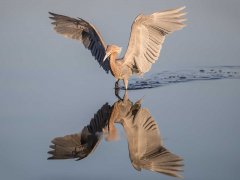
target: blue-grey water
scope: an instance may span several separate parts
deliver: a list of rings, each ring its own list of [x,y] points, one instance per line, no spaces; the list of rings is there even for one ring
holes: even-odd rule
[[[139,89],[152,88],[168,85],[178,83],[194,81],[209,80],[231,79],[240,79],[240,66],[218,66],[214,67],[201,67],[184,70],[178,70],[177,72],[169,71],[164,71],[159,73],[153,74],[150,75],[150,76],[139,79],[140,78],[133,78],[129,84],[129,90],[135,90]],[[121,89],[124,89],[124,86],[121,86]]]
[[[173,34],[167,38],[162,51],[160,59],[143,79],[132,79],[131,83],[138,85],[136,81],[142,82],[154,79],[162,85],[158,87],[128,91],[129,99],[134,102],[143,97],[142,107],[148,109],[158,125],[164,146],[173,153],[183,158],[185,171],[181,173],[185,179],[206,180],[239,180],[240,144],[239,140],[240,132],[240,81],[234,72],[239,72],[240,59],[239,50],[240,45],[239,0],[186,1],[150,0],[115,1],[105,0],[80,1],[76,0],[66,1],[52,0],[48,1],[12,0],[1,0],[0,5],[0,147],[0,179],[9,180],[16,179],[20,180],[107,179],[176,179],[159,173],[144,170],[136,171],[131,164],[129,157],[128,145],[122,125],[116,125],[120,137],[118,141],[108,142],[103,139],[94,152],[84,159],[79,161],[69,160],[48,160],[51,142],[53,138],[80,132],[90,121],[94,114],[106,102],[112,105],[118,100],[114,94],[114,78],[106,74],[93,59],[88,51],[78,42],[66,39],[53,32],[48,15],[48,11],[86,19],[96,26],[102,34],[106,42],[117,44],[126,49],[132,21],[140,12],[147,13],[185,5],[188,12],[188,26],[182,30]],[[221,78],[216,78],[212,73],[211,68],[219,74]],[[209,81],[198,75],[207,75]],[[228,76],[228,72],[233,73],[234,78]],[[194,79],[180,83],[187,79]],[[121,97],[124,91],[120,90]]]

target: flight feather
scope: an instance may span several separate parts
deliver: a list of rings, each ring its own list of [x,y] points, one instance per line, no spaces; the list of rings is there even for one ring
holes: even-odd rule
[[[165,39],[166,35],[181,29],[186,25],[182,23],[185,21],[184,16],[187,13],[183,12],[184,7],[175,9],[169,10],[154,13],[150,15],[145,15],[141,14],[137,16],[132,25],[130,37],[128,46],[127,50],[123,59],[128,66],[133,69],[133,73],[142,74],[150,70],[153,63],[159,58],[161,49]]]
[[[52,24],[54,25],[54,30],[58,33],[64,36],[64,37],[73,39],[78,40],[83,43],[84,46],[91,51],[91,53],[95,58],[103,69],[108,73],[110,69],[109,61],[103,61],[103,59],[106,53],[106,45],[101,35],[93,25],[92,25],[88,22],[80,18],[74,18],[49,12],[50,16],[52,17],[48,17],[53,20]]]

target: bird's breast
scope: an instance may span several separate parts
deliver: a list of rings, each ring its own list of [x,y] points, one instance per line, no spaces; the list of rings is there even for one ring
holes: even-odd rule
[[[118,79],[122,79],[121,67],[120,69],[120,67],[110,66],[111,68],[111,72],[114,77]]]
[[[122,75],[123,77],[122,69],[122,65],[119,63],[115,61],[117,60],[111,59],[110,60],[110,64],[111,72],[114,77],[118,79],[122,79],[123,78]]]

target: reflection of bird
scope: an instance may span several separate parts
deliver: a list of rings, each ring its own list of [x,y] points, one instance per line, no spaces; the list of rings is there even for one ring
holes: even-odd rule
[[[52,23],[56,32],[65,36],[66,37],[81,41],[85,47],[89,49],[94,57],[108,74],[109,70],[116,79],[115,87],[118,88],[118,81],[123,79],[126,90],[128,86],[128,79],[133,74],[143,75],[142,74],[149,71],[152,65],[158,58],[166,35],[182,28],[186,25],[182,23],[185,19],[182,17],[186,14],[182,11],[184,7],[176,9],[158,12],[148,15],[142,15],[137,16],[132,25],[128,48],[123,58],[117,60],[117,57],[121,51],[121,48],[115,45],[106,45],[97,29],[91,24],[80,18],[76,19],[65,16],[52,13],[50,18],[54,20]]]
[[[165,148],[162,141],[160,137],[160,132],[158,126],[148,110],[144,108],[141,108],[141,99],[134,104],[131,103],[125,95],[124,100],[120,100],[114,104],[114,105],[109,122],[110,126],[109,127],[111,133],[111,129],[114,125],[113,121],[121,123],[127,136],[129,150],[129,154],[133,167],[137,170],[145,169],[177,177],[182,177],[179,173],[182,169],[182,158],[172,153]]]
[[[78,158],[78,160],[82,159],[88,156],[96,147],[99,143],[101,139],[102,135],[102,129],[106,126],[110,116],[111,108],[108,104],[104,104],[98,111],[91,120],[89,125],[85,126],[80,133],[73,134],[71,135],[67,135],[63,137],[58,137],[53,139],[52,141],[53,145],[49,146],[54,150],[47,152],[53,156],[48,159],[63,159]]]
[[[62,137],[57,137],[52,140],[53,145],[49,146],[54,150],[48,152],[53,156],[48,159],[66,159],[77,158],[80,160],[88,156],[96,148],[100,141],[103,133],[104,132],[107,141],[115,140],[118,138],[117,129],[114,124],[118,123],[122,124],[127,137],[130,160],[134,168],[138,170],[144,169],[177,177],[181,177],[180,172],[183,165],[180,157],[172,153],[165,148],[161,139],[158,126],[148,110],[141,107],[141,99],[134,104],[128,99],[127,91],[125,91],[124,99],[120,99],[111,106],[106,103],[106,104],[101,107],[91,120],[89,125],[85,126],[81,132],[81,133],[69,135]]]

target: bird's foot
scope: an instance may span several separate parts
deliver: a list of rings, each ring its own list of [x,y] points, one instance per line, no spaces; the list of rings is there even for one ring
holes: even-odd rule
[[[115,90],[119,90],[120,89],[118,81],[116,81],[115,84]]]

